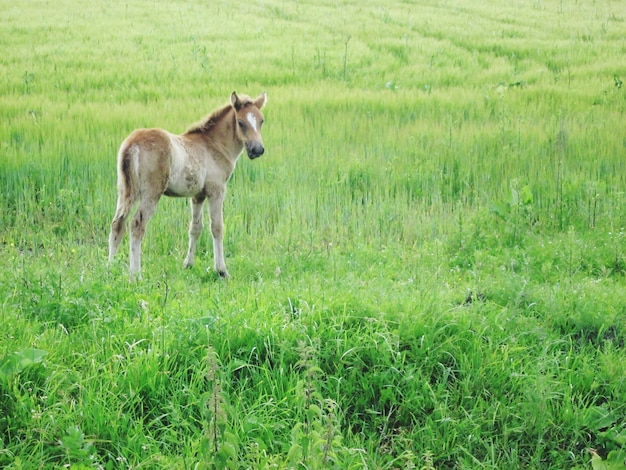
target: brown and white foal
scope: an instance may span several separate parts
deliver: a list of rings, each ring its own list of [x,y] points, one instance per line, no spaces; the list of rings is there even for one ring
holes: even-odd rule
[[[229,104],[216,110],[201,122],[191,127],[183,135],[176,135],[162,129],[137,129],[126,138],[119,149],[117,160],[118,188],[118,199],[109,237],[109,262],[114,258],[126,229],[126,221],[134,205],[139,202],[138,208],[130,223],[130,275],[139,273],[141,266],[141,245],[147,223],[153,215],[161,195],[191,198],[192,217],[189,228],[189,245],[184,267],[193,266],[196,244],[202,229],[202,209],[206,199],[209,203],[215,269],[221,277],[228,277],[223,250],[223,205],[227,183],[244,148],[251,160],[260,157],[264,152],[261,134],[263,116],[260,111],[268,100],[265,92],[255,99],[233,92]]]

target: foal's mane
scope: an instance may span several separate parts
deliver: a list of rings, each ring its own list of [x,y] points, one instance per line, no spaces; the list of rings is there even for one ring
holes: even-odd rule
[[[223,107],[218,109],[214,111],[206,117],[201,121],[197,123],[192,125],[187,129],[186,134],[191,134],[206,133],[225,117],[231,110],[232,106],[229,104]]]
[[[186,134],[191,134],[206,133],[224,118],[233,108],[231,104],[228,104],[214,111],[198,123],[194,124],[187,129]],[[251,98],[244,95],[240,97],[241,103],[241,109],[254,104]]]

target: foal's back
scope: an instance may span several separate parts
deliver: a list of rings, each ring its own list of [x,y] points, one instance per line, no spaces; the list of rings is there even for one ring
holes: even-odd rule
[[[123,172],[135,170],[142,192],[155,193],[176,197],[193,197],[202,192],[208,172],[206,167],[209,162],[208,151],[202,142],[192,136],[174,134],[159,128],[139,129],[132,132],[122,145],[119,156],[120,162],[119,171]]]

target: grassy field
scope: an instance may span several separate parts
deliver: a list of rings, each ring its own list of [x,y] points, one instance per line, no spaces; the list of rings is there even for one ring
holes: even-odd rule
[[[14,469],[58,468],[151,469],[256,468],[579,469],[624,468],[626,449],[626,11],[618,0],[400,1],[210,1],[0,1],[0,467]],[[225,208],[225,248],[231,279],[223,282],[213,273],[211,235],[203,233],[194,269],[183,270],[189,215],[188,201],[165,198],[149,225],[143,247],[143,279],[129,283],[127,240],[113,264],[107,265],[107,236],[115,205],[115,155],[120,142],[136,127],[163,127],[178,133],[227,101],[233,90],[255,96],[266,89],[265,156],[253,162],[243,156],[229,185]]]

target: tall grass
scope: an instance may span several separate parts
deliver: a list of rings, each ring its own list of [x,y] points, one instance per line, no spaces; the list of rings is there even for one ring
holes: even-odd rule
[[[617,1],[426,2],[268,2],[142,2],[69,4],[27,1],[2,4],[0,74],[0,261],[0,466],[14,468],[589,468],[592,456],[614,466],[624,461],[626,273],[624,121],[624,15]],[[229,185],[225,209],[227,258],[233,279],[223,283],[203,267],[212,266],[210,235],[202,235],[196,268],[182,270],[189,213],[187,200],[163,199],[144,239],[144,279],[128,283],[126,248],[110,267],[106,264],[106,241],[115,201],[115,156],[118,145],[133,128],[159,126],[178,133],[227,100],[232,90],[253,95],[267,89],[264,158],[253,162],[242,158]]]

